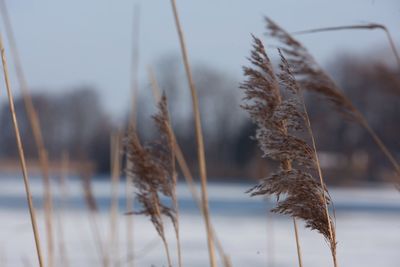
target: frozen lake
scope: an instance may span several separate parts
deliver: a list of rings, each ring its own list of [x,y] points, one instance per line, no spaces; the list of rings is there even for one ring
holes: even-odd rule
[[[259,198],[249,198],[244,192],[252,185],[235,183],[236,184],[209,183],[209,193],[212,222],[226,251],[230,255],[233,265],[238,267],[257,266],[293,267],[297,265],[297,260],[292,221],[289,217],[273,216],[266,211],[274,204]],[[364,267],[373,266],[398,267],[400,262],[400,193],[391,187],[376,186],[359,189],[338,189],[334,188],[330,190],[336,209],[336,220],[338,247],[339,266]],[[0,266],[37,266],[31,229],[23,188],[22,178],[12,178],[1,176],[0,199]],[[57,236],[62,225],[69,265],[74,267],[89,266],[101,266],[89,223],[89,217],[82,198],[82,189],[79,180],[69,180],[68,185],[68,201],[65,208],[61,208],[61,203],[59,187],[53,183],[55,199],[55,230]],[[180,215],[183,260],[184,266],[197,267],[208,266],[208,257],[203,220],[185,185],[181,183],[178,188],[181,216]],[[148,219],[142,216],[134,216],[135,266],[167,266],[163,246]],[[300,237],[302,246],[304,267],[332,266],[328,247],[320,234],[304,229],[301,224]],[[110,185],[105,179],[94,183],[95,194],[101,210],[97,215],[103,239],[109,240],[110,224],[109,207]],[[124,185],[120,184],[120,207],[118,219],[118,243],[112,254],[113,260],[121,266],[127,266],[126,235],[126,220],[123,197],[125,192]],[[44,216],[41,210],[41,180],[32,178],[32,184],[35,204],[38,209],[39,223],[43,248],[45,248]],[[174,237],[171,225],[167,224],[166,229],[173,259],[176,263]],[[59,261],[59,251],[57,250],[57,266],[63,266]],[[57,249],[60,241],[56,240]]]

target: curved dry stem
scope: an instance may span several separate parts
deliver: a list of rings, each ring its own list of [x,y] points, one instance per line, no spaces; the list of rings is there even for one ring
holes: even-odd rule
[[[326,189],[325,191],[326,186],[324,181],[317,151],[316,144],[309,117],[307,109],[305,103],[303,95],[301,90],[300,89],[299,95],[302,105],[305,116],[306,125],[311,139],[315,157],[317,169],[320,181],[321,189],[323,196],[323,200],[325,208],[325,211],[327,219],[328,227],[330,238],[330,246],[334,264],[335,267],[337,267],[336,252],[336,235],[334,234],[334,230],[329,213],[328,204],[326,200]]]
[[[136,101],[138,93],[139,87],[138,77],[139,65],[139,47],[140,25],[140,7],[137,3],[133,8],[132,35],[132,47],[131,70],[131,79],[130,83],[132,103],[130,116],[129,129],[131,130],[136,128],[137,118],[137,108]],[[132,214],[131,216],[127,216],[126,221],[127,254],[127,255],[131,255],[132,258],[127,260],[130,267],[134,267],[134,252],[133,229],[133,224],[134,216],[133,212],[134,208],[133,191],[133,177],[130,175],[126,175],[126,184],[125,188],[126,200],[126,208],[127,212]],[[127,167],[131,163],[127,160]]]
[[[49,162],[47,150],[46,150],[40,125],[40,121],[31,97],[29,93],[28,86],[24,73],[18,51],[14,34],[12,28],[11,21],[9,17],[5,1],[1,0],[0,3],[0,8],[10,46],[10,50],[15,64],[15,69],[17,77],[21,90],[28,120],[32,130],[35,143],[38,153],[40,168],[42,173],[44,189],[44,204],[45,216],[46,234],[48,254],[48,258],[47,263],[48,267],[54,266],[54,256],[53,233],[53,224],[52,226],[53,210],[52,195],[49,174]]]
[[[67,191],[66,182],[68,178],[69,161],[69,157],[67,152],[63,152],[62,155],[61,160],[60,181],[59,185],[61,190],[61,209],[64,210],[67,206],[67,199],[68,195]],[[70,265],[67,248],[65,242],[65,234],[63,230],[63,226],[61,222],[63,221],[62,214],[60,210],[58,214],[59,228],[59,242],[60,258],[61,262],[64,267],[69,267]]]
[[[111,135],[111,163],[110,161],[111,169],[111,194],[110,217],[110,228],[109,245],[110,243],[109,252],[109,258],[114,266],[119,266],[118,261],[119,255],[118,242],[119,244],[118,233],[118,214],[119,202],[118,204],[119,196],[119,189],[120,173],[121,165],[120,167],[121,151],[121,136],[119,132],[118,132]]]
[[[384,31],[388,39],[389,44],[392,51],[396,59],[397,64],[400,71],[400,57],[390,32],[385,25],[380,24],[376,23],[368,23],[370,24],[352,25],[339,26],[331,27],[325,27],[299,31],[293,33],[291,33],[295,35],[300,34],[304,34],[315,33],[332,31],[347,30],[370,30],[379,29]]]
[[[0,37],[0,49],[3,67],[4,76],[5,80],[11,116],[16,137],[18,152],[21,168],[23,175],[25,189],[30,215],[31,222],[35,241],[36,249],[39,265],[40,267],[44,267],[43,260],[40,242],[39,232],[37,226],[36,216],[35,209],[33,204],[28,175],[23,147],[16,115],[15,111],[14,102],[9,79],[8,69],[6,57],[3,42],[1,34]]]
[[[210,260],[210,267],[216,267],[216,260],[214,248],[214,241],[212,237],[212,233],[211,226],[208,203],[207,180],[206,165],[204,147],[204,142],[202,132],[200,114],[198,104],[198,99],[196,90],[192,75],[183,33],[182,28],[180,22],[175,0],[171,0],[171,4],[174,16],[176,27],[178,33],[183,61],[188,81],[189,87],[191,92],[193,109],[194,114],[196,135],[197,146],[199,167],[200,171],[201,185],[201,194],[203,215],[205,220],[208,248]]]

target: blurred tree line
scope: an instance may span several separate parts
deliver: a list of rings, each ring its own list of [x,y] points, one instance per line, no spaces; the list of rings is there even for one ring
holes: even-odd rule
[[[204,65],[196,65],[194,69],[194,76],[198,91],[205,141],[208,171],[210,177],[229,178],[259,178],[268,173],[270,163],[262,158],[255,142],[250,138],[254,133],[254,127],[240,107],[242,94],[239,89],[240,77],[234,78],[227,74]],[[32,97],[40,118],[45,142],[49,152],[50,159],[59,159],[62,152],[67,151],[74,160],[89,159],[94,161],[100,174],[109,171],[109,135],[122,124],[113,122],[103,108],[100,100],[94,88],[79,88],[61,95],[35,94]],[[325,174],[329,182],[347,184],[362,181],[374,181],[391,179],[393,174],[391,167],[381,152],[364,129],[355,124],[346,121],[324,101],[309,93],[306,97],[312,125]],[[365,58],[353,58],[347,55],[339,58],[328,67],[333,76],[345,93],[365,115],[371,125],[396,157],[400,158],[400,142],[398,136],[400,132],[400,75],[395,70],[382,62]],[[167,56],[159,61],[155,72],[161,88],[167,94],[173,127],[180,145],[193,171],[197,170],[196,146],[190,95],[187,86],[185,74],[179,57]],[[156,111],[149,81],[141,84],[139,95],[137,116],[139,133],[142,139],[154,138],[155,130],[151,117]],[[0,113],[0,158],[17,158],[17,152],[7,104],[3,103]],[[22,99],[17,98],[15,103],[25,149],[28,158],[36,158],[37,154]]]
[[[95,162],[97,167],[97,171],[102,172],[108,171],[109,159],[109,136],[113,126],[109,117],[105,114],[98,95],[92,88],[78,88],[62,95],[36,94],[32,94],[32,100],[37,111],[41,122],[41,127],[43,136],[50,160],[60,160],[61,156],[63,152],[68,152],[72,160],[91,160]],[[18,158],[14,132],[12,127],[8,104],[3,103],[0,113],[0,125],[1,129],[0,140],[0,158]],[[29,159],[37,159],[37,151],[32,132],[28,119],[26,115],[24,103],[22,97],[15,98],[15,106],[22,139],[26,156]]]

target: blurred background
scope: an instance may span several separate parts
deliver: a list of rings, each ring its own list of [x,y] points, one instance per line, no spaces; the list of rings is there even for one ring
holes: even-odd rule
[[[80,266],[86,257],[96,262],[94,251],[89,257],[80,251],[73,225],[84,205],[80,191],[79,169],[82,164],[90,167],[95,182],[94,189],[102,212],[102,227],[107,228],[105,212],[109,210],[110,134],[126,127],[131,108],[132,86],[137,66],[137,110],[138,130],[142,140],[151,140],[157,132],[150,116],[157,111],[149,80],[149,70],[153,71],[160,87],[168,97],[173,127],[180,145],[193,173],[197,175],[197,156],[190,95],[180,53],[178,40],[169,1],[108,1],[104,0],[68,1],[37,0],[33,1],[6,1],[22,63],[33,102],[39,116],[44,139],[49,155],[52,177],[57,187],[62,155],[68,153],[71,165],[69,212],[65,219],[68,239],[76,266]],[[227,251],[240,266],[292,266],[296,262],[294,242],[285,229],[292,230],[289,219],[270,215],[266,209],[273,207],[273,202],[250,198],[244,192],[260,178],[265,177],[275,166],[263,158],[255,141],[251,137],[256,129],[240,106],[242,95],[238,85],[243,79],[242,66],[247,65],[252,33],[269,43],[264,34],[264,15],[269,16],[290,32],[314,28],[374,22],[384,24],[392,34],[396,45],[400,44],[400,4],[398,0],[311,1],[262,1],[209,0],[205,1],[177,1],[198,92],[204,133],[208,175],[210,182],[210,205]],[[400,258],[394,249],[400,245],[400,196],[392,184],[396,178],[393,168],[365,130],[358,125],[347,122],[324,102],[310,94],[306,98],[323,170],[328,186],[333,186],[332,195],[336,204],[339,247],[339,258],[349,266],[398,266]],[[384,32],[379,30],[355,30],[302,35],[296,36],[310,51],[362,113],[396,158],[400,160],[400,78],[399,71]],[[0,98],[0,173],[4,186],[0,186],[1,240],[9,240],[8,234],[24,229],[14,243],[0,242],[1,255],[10,260],[8,266],[23,266],[21,262],[34,261],[33,246],[28,241],[22,257],[11,252],[25,240],[31,239],[14,134],[3,83]],[[202,221],[183,183],[178,187],[181,193],[184,246],[189,247],[186,257],[189,266],[205,266],[207,258]],[[17,114],[34,190],[35,203],[40,207],[42,190],[36,149],[10,54],[9,62]],[[304,244],[316,242],[322,246],[305,247],[305,266],[317,266],[328,263],[328,248],[316,234],[303,229]],[[154,241],[156,234],[149,229],[137,232],[141,244],[156,244],[144,254],[138,266],[163,265],[161,245]],[[3,23],[0,28],[9,55],[9,47]],[[145,219],[139,219],[139,226],[150,228]],[[373,235],[376,227],[388,229]],[[272,218],[275,222],[267,224],[266,214]],[[124,219],[124,209],[121,204],[121,224]],[[254,245],[244,248],[242,242]]]
[[[196,158],[190,97],[179,51],[179,46],[168,1],[120,1],[113,3],[106,1],[72,1],[57,3],[50,1],[21,2],[9,1],[9,12],[34,104],[41,118],[44,137],[51,159],[59,159],[63,150],[68,150],[72,158],[84,157],[95,164],[97,173],[109,172],[109,135],[112,130],[122,128],[128,117],[131,99],[132,59],[137,36],[139,49],[138,64],[139,68],[138,119],[141,136],[151,136],[154,130],[150,117],[156,110],[150,87],[148,68],[153,69],[161,89],[165,90],[169,99],[174,129],[189,161],[195,165]],[[400,38],[396,31],[400,21],[400,7],[397,1],[351,1],[344,10],[342,2],[288,1],[281,2],[255,1],[250,4],[226,1],[208,2],[185,1],[179,4],[196,83],[198,87],[210,177],[223,179],[240,178],[256,178],[255,167],[260,158],[254,141],[249,138],[254,132],[253,126],[240,106],[242,96],[238,86],[243,79],[241,70],[249,53],[251,40],[250,33],[263,37],[264,28],[263,15],[270,16],[289,31],[331,26],[377,22],[386,25],[392,34],[396,43],[400,42]],[[316,58],[333,76],[345,93],[358,107],[394,154],[399,154],[400,145],[397,140],[399,123],[399,77],[396,72],[394,59],[384,33],[378,30],[362,30],[309,34],[298,37]],[[380,181],[390,178],[391,170],[385,159],[364,130],[348,123],[310,96],[307,102],[328,181],[339,184]],[[16,153],[7,105],[4,98],[0,116],[1,134],[0,154],[3,161],[16,157]],[[17,98],[16,105],[27,155],[32,158],[36,153],[24,111],[22,100]],[[18,94],[18,86],[11,66],[14,91]],[[138,10],[135,23],[134,8],[135,4]]]

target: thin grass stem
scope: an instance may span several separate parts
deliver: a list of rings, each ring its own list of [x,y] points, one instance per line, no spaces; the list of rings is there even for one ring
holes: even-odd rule
[[[13,125],[15,133],[18,150],[19,159],[23,177],[25,189],[30,215],[31,223],[33,231],[36,248],[36,251],[38,259],[38,263],[40,267],[44,266],[41,248],[39,232],[37,226],[37,219],[32,197],[29,181],[29,177],[27,171],[25,157],[18,124],[15,110],[13,97],[9,78],[7,62],[2,37],[0,34],[0,50],[2,59],[3,69],[5,81],[9,104],[10,111],[12,118]]]
[[[211,225],[209,211],[208,202],[207,181],[206,164],[204,148],[204,141],[202,133],[201,124],[200,113],[198,105],[198,99],[196,90],[189,62],[189,60],[182,29],[180,22],[176,4],[176,0],[171,0],[171,4],[174,16],[176,28],[178,33],[182,56],[185,69],[189,86],[191,92],[192,100],[192,104],[194,115],[197,146],[198,158],[200,172],[201,184],[201,190],[202,208],[205,221],[210,265],[212,267],[216,267],[216,259],[215,254],[214,241],[212,235]]]

